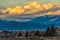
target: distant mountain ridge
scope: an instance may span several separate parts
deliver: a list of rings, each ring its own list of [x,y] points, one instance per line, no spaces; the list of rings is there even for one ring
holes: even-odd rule
[[[10,21],[4,20],[0,20],[0,30],[46,30],[47,28],[48,27],[52,25],[56,25],[55,26],[60,28],[60,15],[44,15],[46,16],[41,16],[36,18],[32,20],[27,22],[15,21]]]

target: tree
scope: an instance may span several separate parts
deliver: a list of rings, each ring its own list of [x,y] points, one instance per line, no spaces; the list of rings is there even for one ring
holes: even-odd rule
[[[45,32],[45,35],[43,36],[48,36],[49,34],[49,30],[50,32],[49,26]]]
[[[51,26],[50,33],[51,36],[55,36],[57,32],[56,31],[55,27],[53,26]]]
[[[20,33],[19,31],[18,37],[21,37],[22,35],[21,31]]]
[[[21,32],[19,32],[18,35],[18,40],[19,40],[21,39],[19,38],[23,36]]]
[[[25,36],[28,37],[28,32],[27,30]]]
[[[45,36],[51,36],[52,37],[56,35],[56,30],[54,26],[52,25],[50,28],[49,26],[46,32],[45,31]]]
[[[40,36],[40,35],[39,31],[36,31],[35,34],[35,36]]]

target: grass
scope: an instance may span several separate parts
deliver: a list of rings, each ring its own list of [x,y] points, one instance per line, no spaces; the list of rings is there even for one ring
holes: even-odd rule
[[[0,40],[60,40],[60,37],[45,37],[33,38],[28,38],[25,37],[21,38],[0,38]]]

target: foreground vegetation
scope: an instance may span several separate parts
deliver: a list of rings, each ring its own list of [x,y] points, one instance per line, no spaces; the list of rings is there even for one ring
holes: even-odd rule
[[[18,31],[12,32],[14,31],[9,31],[5,30],[0,32],[0,40],[59,40],[60,38],[58,34],[57,36],[57,30],[55,29],[58,29],[53,26],[50,27],[48,27],[47,30],[43,31],[36,31],[38,30],[34,31]]]

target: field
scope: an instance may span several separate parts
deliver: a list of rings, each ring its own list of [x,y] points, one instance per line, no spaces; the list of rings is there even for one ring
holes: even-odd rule
[[[38,37],[32,38],[28,38],[22,37],[24,38],[0,38],[0,40],[60,40],[60,37]]]

